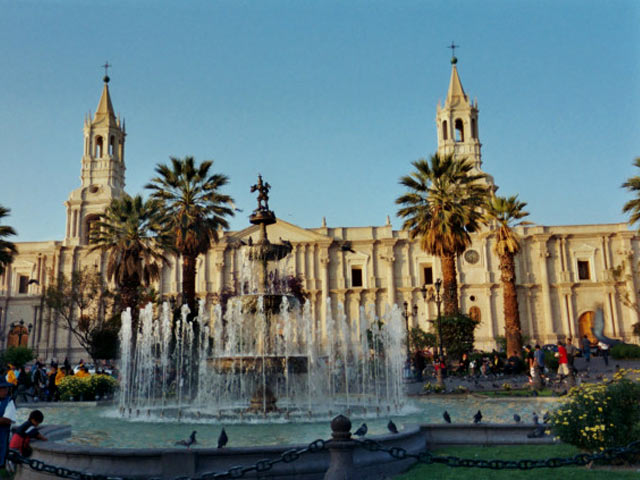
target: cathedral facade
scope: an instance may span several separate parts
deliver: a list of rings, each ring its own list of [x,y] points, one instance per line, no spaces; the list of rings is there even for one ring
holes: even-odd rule
[[[596,312],[602,312],[604,336],[632,341],[632,327],[640,318],[630,304],[638,304],[640,239],[625,223],[615,224],[568,226],[525,226],[516,228],[521,240],[521,251],[516,257],[516,276],[522,332],[533,342],[554,343],[560,337],[591,335]],[[112,200],[125,192],[125,123],[115,116],[106,79],[95,115],[85,119],[80,187],[72,192],[66,202],[66,233],[63,241],[17,242],[18,255],[0,278],[0,347],[21,344],[34,348],[40,359],[79,358],[87,355],[45,305],[43,291],[61,275],[86,267],[105,272],[105,255],[89,251],[88,236],[91,226]],[[393,230],[389,220],[386,225],[366,227],[334,227],[302,228],[279,219],[267,228],[269,239],[287,239],[293,248],[283,267],[287,274],[300,277],[315,316],[318,341],[326,334],[328,308],[341,303],[355,328],[361,306],[382,315],[393,304],[406,313],[407,324],[432,331],[437,309],[434,286],[441,273],[440,259],[422,251],[418,241],[408,239],[407,232]],[[460,309],[481,321],[476,333],[476,348],[493,348],[504,331],[499,261],[493,250],[496,237],[488,230],[472,235],[473,243],[457,260]],[[478,106],[464,92],[454,60],[445,104],[436,106],[436,128],[439,154],[453,153],[472,160],[475,171],[482,172]],[[236,246],[258,236],[257,225],[242,230],[226,232],[198,261],[196,289],[210,308],[224,289],[231,289],[245,267]],[[168,261],[155,288],[164,298],[177,296],[181,283],[180,259],[173,257]],[[487,185],[496,190],[493,177],[486,175]]]

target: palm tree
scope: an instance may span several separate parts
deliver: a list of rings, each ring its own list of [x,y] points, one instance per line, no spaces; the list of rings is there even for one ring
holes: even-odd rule
[[[212,242],[217,242],[219,230],[228,227],[227,217],[234,216],[232,197],[220,193],[220,188],[228,183],[228,176],[209,173],[214,161],[205,161],[196,166],[193,156],[182,159],[170,157],[171,165],[158,164],[155,170],[158,175],[145,188],[153,190],[152,197],[160,202],[174,240],[174,250],[182,256],[182,287],[183,299],[193,313],[197,312],[195,282],[197,257],[208,250]]]
[[[473,167],[471,162],[466,160],[457,160],[451,155],[440,156],[437,152],[429,160],[421,159],[412,163],[416,170],[401,178],[399,182],[410,190],[396,199],[396,204],[404,206],[398,210],[398,215],[404,218],[403,229],[407,230],[411,239],[420,238],[420,245],[423,250],[440,258],[442,267],[444,315],[455,315],[459,313],[456,272],[456,259],[471,243],[470,233],[474,232],[479,228],[481,221],[481,208],[488,193],[487,187],[480,182],[486,175],[472,172]]]
[[[15,230],[10,226],[4,225],[0,225],[0,275],[4,272],[6,266],[10,264],[17,253],[17,250],[15,244],[5,239],[5,238],[16,234]],[[0,205],[0,219],[7,216],[11,210]]]
[[[494,251],[498,257],[503,289],[503,310],[505,322],[505,329],[507,358],[514,356],[522,357],[522,335],[519,315],[515,273],[515,256],[520,250],[517,234],[514,230],[515,226],[531,224],[531,222],[520,220],[530,214],[524,210],[526,203],[518,200],[516,196],[505,197],[493,196],[486,201],[484,220],[496,234],[496,242],[494,246]]]
[[[633,194],[634,194],[635,198],[627,202],[623,207],[623,213],[630,213],[630,217],[629,224],[632,225],[640,221],[640,176],[635,176],[630,178],[621,185]],[[633,166],[640,168],[640,156],[634,160]]]
[[[108,257],[106,274],[108,279],[113,280],[121,294],[123,308],[131,307],[134,327],[137,325],[139,296],[142,287],[147,286],[160,275],[162,262],[167,261],[161,251],[169,241],[166,233],[163,229],[163,220],[159,213],[160,209],[157,201],[151,200],[144,201],[140,195],[133,197],[127,195],[113,200],[110,205],[90,232],[91,251],[101,250],[108,253]]]

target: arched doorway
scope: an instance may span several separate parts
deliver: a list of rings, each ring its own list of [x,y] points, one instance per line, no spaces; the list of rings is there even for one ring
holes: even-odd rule
[[[587,311],[580,315],[578,322],[579,337],[583,338],[586,333],[587,337],[592,344],[597,344],[598,342],[592,331],[595,318],[595,311]]]
[[[12,324],[7,339],[7,347],[19,347],[17,346],[27,347],[29,338],[30,329],[25,326],[23,320],[18,324]]]

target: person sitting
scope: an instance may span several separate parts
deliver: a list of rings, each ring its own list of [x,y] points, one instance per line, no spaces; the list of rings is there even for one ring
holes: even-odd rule
[[[456,374],[460,375],[461,376],[465,376],[468,374],[470,362],[468,354],[465,352],[460,360],[456,369]]]
[[[445,378],[447,369],[445,361],[443,356],[442,355],[439,359],[434,362],[434,370],[436,374],[436,376],[438,375],[438,371],[441,371],[442,377]]]
[[[90,377],[91,375],[88,370],[88,368],[84,365],[82,365],[78,370],[75,375],[76,377],[81,378]]]
[[[493,357],[491,363],[491,370],[494,375],[498,375],[503,373],[503,369],[504,365],[503,360],[502,360],[497,352],[493,352]]]
[[[48,440],[39,431],[37,427],[43,422],[44,416],[40,410],[33,410],[30,414],[27,421],[15,429],[9,445],[10,449],[16,450],[24,457],[29,457],[32,453],[32,449],[29,444],[32,439],[36,439],[44,441]]]

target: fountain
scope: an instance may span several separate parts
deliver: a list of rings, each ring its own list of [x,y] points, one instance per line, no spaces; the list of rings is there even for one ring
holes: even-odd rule
[[[130,312],[123,313],[121,370],[120,413],[126,417],[138,417],[207,420],[277,421],[326,419],[342,412],[350,416],[383,416],[398,412],[405,403],[401,372],[403,364],[405,332],[400,310],[395,305],[378,318],[373,307],[361,307],[358,321],[349,323],[343,305],[338,304],[334,314],[331,301],[327,301],[326,332],[318,327],[309,302],[294,295],[286,279],[286,260],[293,247],[286,239],[272,244],[267,235],[267,227],[277,221],[268,204],[270,185],[258,177],[258,182],[250,190],[258,192],[258,207],[249,217],[250,222],[259,227],[258,239],[234,245],[239,264],[243,266],[235,294],[210,308],[201,301],[197,318],[190,320],[188,306],[183,306],[175,319],[166,302],[156,316],[151,303],[140,313],[140,332],[131,332]],[[131,348],[131,336],[137,334],[135,352]]]

